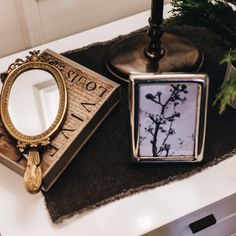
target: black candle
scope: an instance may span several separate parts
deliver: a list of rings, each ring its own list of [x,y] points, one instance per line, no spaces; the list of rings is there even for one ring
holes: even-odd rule
[[[163,18],[163,10],[164,0],[152,0],[151,11],[151,15],[149,19],[149,21],[148,34],[150,39],[149,44],[146,48],[145,51],[145,55],[149,58],[154,59],[158,59],[163,56],[164,52],[163,48],[161,46],[161,42],[160,40],[162,36],[163,32],[161,26]]]
[[[151,12],[151,16],[150,19],[151,23],[157,26],[160,26],[162,22],[163,18],[163,8],[164,0],[152,0]]]

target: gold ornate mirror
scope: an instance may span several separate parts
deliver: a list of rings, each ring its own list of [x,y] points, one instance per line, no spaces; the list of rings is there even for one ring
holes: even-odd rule
[[[56,132],[62,123],[67,107],[67,94],[65,82],[62,74],[56,63],[52,61],[48,61],[39,55],[39,51],[32,51],[26,60],[18,59],[14,63],[10,65],[8,71],[1,75],[3,82],[0,105],[1,105],[1,119],[6,129],[9,133],[17,142],[17,146],[21,151],[27,160],[27,165],[25,170],[24,179],[26,189],[31,193],[39,192],[42,182],[42,173],[40,164],[44,148],[49,144],[52,137]]]

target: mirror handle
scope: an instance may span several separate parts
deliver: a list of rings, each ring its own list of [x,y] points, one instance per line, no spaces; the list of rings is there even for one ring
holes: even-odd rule
[[[27,164],[24,176],[25,187],[28,192],[33,193],[37,193],[40,189],[42,182],[42,173],[40,163],[41,162],[39,152],[36,150],[30,150],[28,156],[27,160]]]

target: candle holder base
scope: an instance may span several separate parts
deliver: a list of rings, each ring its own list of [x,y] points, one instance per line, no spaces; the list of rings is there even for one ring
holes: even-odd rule
[[[116,77],[123,80],[127,82],[129,81],[129,75],[137,73],[174,72],[198,72],[203,64],[204,58],[202,52],[198,49],[190,42],[180,37],[173,34],[168,33],[164,33],[161,39],[161,50],[163,50],[162,57],[158,59],[153,59],[147,56],[145,52],[148,44],[150,40],[146,33],[140,33],[131,36],[127,38],[121,40],[114,44],[107,53],[105,61],[107,69]]]

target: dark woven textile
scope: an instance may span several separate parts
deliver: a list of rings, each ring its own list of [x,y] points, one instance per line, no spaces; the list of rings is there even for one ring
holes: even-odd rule
[[[131,153],[130,138],[129,113],[127,95],[127,85],[122,84],[122,98],[121,102],[102,124],[54,185],[49,192],[45,193],[46,204],[53,222],[59,222],[64,219],[73,215],[139,191],[159,186],[191,175],[217,163],[231,156],[236,145],[236,111],[228,107],[226,112],[222,115],[218,115],[216,107],[212,107],[212,102],[215,96],[216,92],[224,77],[225,70],[225,66],[219,66],[218,62],[227,51],[230,45],[219,37],[205,28],[198,28],[184,26],[180,27],[173,27],[168,30],[184,37],[195,43],[204,52],[205,58],[205,62],[202,71],[207,73],[210,78],[210,93],[206,143],[204,161],[199,164],[157,164],[135,165],[130,162],[130,151]],[[106,51],[117,39],[112,41],[95,44],[88,47],[65,53],[64,55],[73,60],[111,79],[115,79],[106,71],[103,60]]]

